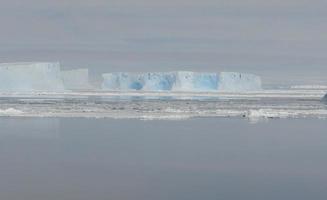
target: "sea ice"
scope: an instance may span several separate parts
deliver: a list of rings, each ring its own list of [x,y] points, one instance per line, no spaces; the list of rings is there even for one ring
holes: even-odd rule
[[[61,78],[60,65],[59,63],[46,63],[39,62],[35,63],[6,63],[0,64],[0,92],[23,92],[44,91],[48,91],[55,92],[64,90],[63,82]]]
[[[62,71],[61,73],[65,89],[74,90],[79,90],[90,89],[91,87],[89,83],[89,73],[88,69],[74,69],[76,70],[72,70]]]

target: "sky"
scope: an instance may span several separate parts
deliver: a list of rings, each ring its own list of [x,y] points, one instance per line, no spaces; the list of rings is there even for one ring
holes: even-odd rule
[[[307,81],[311,83],[327,81],[327,58],[325,52],[327,52],[327,13],[325,9],[327,5],[327,1],[323,0],[217,0],[213,1],[207,0],[162,0],[158,1],[138,0],[68,0],[64,1],[36,0],[15,0],[7,1],[1,0],[0,15],[0,62],[36,61],[60,61],[64,69],[86,67],[96,74],[111,71],[161,71],[182,70],[205,71],[235,71],[255,73],[263,76],[266,81],[270,82],[287,81],[291,80],[295,82]]]

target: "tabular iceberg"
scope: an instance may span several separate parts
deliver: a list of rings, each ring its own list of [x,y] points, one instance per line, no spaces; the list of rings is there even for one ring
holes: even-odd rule
[[[144,81],[144,85],[143,85],[142,89],[146,91],[171,91],[175,82],[176,82],[176,78],[174,74],[172,73],[146,73],[141,75]]]
[[[59,63],[43,63],[8,63],[0,64],[0,92],[23,92],[44,91],[48,91],[55,92],[64,90],[63,82],[61,78],[60,65]]]
[[[252,91],[261,90],[261,78],[258,76],[252,74],[248,74],[233,72],[221,72],[220,75],[220,79],[219,83],[218,90],[222,91],[235,92],[248,91]]]
[[[217,90],[219,79],[218,75],[215,73],[206,73],[194,72],[180,71],[175,73],[176,75],[176,81],[174,85],[173,90],[178,91],[208,91]]]
[[[61,73],[65,89],[74,90],[79,90],[90,89],[91,87],[89,83],[89,73],[88,69],[74,69],[76,70],[72,70],[62,71]]]
[[[118,72],[116,73],[107,73],[102,75],[104,80],[102,84],[102,88],[104,89],[111,90],[140,90],[142,89],[144,84],[144,80],[139,76],[141,75],[129,73]]]
[[[103,74],[102,90],[113,90],[122,91],[131,90],[154,91],[173,91],[202,92],[223,91],[234,92],[258,90],[261,90],[261,81],[260,77],[250,74],[244,74],[232,72],[223,72],[219,74],[215,73],[198,72],[178,71],[179,72],[151,73],[128,73],[120,72]]]

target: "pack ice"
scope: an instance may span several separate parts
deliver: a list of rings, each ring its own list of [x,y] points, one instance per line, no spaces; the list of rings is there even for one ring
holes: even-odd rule
[[[125,72],[109,73],[103,74],[102,90],[113,90],[120,91],[131,90],[154,91],[184,91],[193,92],[227,91],[236,92],[242,91],[261,90],[261,80],[258,76],[250,74],[245,74],[233,72],[223,72],[219,74],[215,73],[179,71],[176,72],[154,73],[129,73]]]
[[[89,83],[89,73],[88,69],[73,69],[75,70],[70,70],[62,71],[61,74],[65,89],[74,90],[80,90],[91,89],[91,87]]]
[[[5,92],[22,92],[45,91],[63,91],[64,87],[63,82],[61,78],[60,65],[59,63],[45,63],[40,62],[36,63],[8,63],[0,64],[0,91]]]

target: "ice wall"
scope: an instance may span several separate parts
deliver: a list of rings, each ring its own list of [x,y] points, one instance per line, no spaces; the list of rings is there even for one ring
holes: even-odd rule
[[[172,90],[173,86],[176,81],[176,76],[172,73],[146,73],[141,75],[144,81],[144,85],[142,88],[143,90],[148,91],[168,91]]]
[[[116,72],[118,73],[107,73],[102,75],[103,78],[102,89],[111,90],[140,90],[142,89],[144,85],[144,81],[142,77],[138,74],[126,73],[120,72]]]
[[[64,87],[63,82],[61,78],[60,65],[59,63],[43,63],[6,63],[0,64],[0,92],[21,92],[44,91],[49,91],[54,92],[59,91],[63,91]]]
[[[262,89],[261,84],[261,78],[258,76],[252,74],[248,74],[233,72],[221,72],[220,75],[220,79],[218,87],[218,90],[221,91],[235,92],[250,91],[260,90]]]
[[[74,90],[84,90],[91,89],[91,85],[89,83],[89,73],[88,69],[74,69],[76,70],[72,70],[62,71],[61,73],[65,89]]]
[[[219,78],[217,74],[215,73],[206,73],[194,72],[180,71],[175,73],[176,79],[176,81],[173,87],[173,90],[180,91],[208,91],[217,90],[218,86]]]
[[[244,74],[232,72],[223,72],[219,74],[215,73],[192,72],[184,71],[177,71],[179,72],[155,73],[138,73],[111,73],[103,74],[103,79],[102,90],[131,90],[154,91],[178,91],[199,92],[222,91],[236,92],[256,90],[261,90],[261,81],[260,77],[250,74]]]

